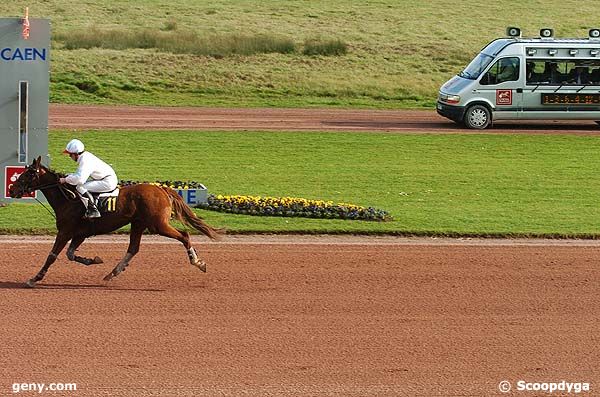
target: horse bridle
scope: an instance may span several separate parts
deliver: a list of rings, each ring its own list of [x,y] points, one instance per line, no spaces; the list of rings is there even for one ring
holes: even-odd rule
[[[59,190],[67,200],[71,201],[75,201],[77,198],[76,194],[58,182],[53,182],[45,184],[36,186],[37,187],[28,186],[27,189],[24,189],[26,194],[30,194],[37,190],[40,190],[53,187],[58,187]],[[39,169],[28,166],[27,169],[34,171],[35,178],[35,182],[39,182]],[[51,174],[55,175],[52,171]]]

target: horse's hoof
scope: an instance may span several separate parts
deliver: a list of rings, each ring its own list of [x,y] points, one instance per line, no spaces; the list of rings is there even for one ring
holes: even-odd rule
[[[207,270],[206,263],[205,261],[200,260],[192,265],[198,268],[203,272],[206,273]]]
[[[97,256],[93,259],[92,263],[95,264],[100,264],[104,263],[102,259],[98,256]]]
[[[34,288],[36,284],[36,281],[33,279],[29,279],[25,284],[26,287],[30,288]]]

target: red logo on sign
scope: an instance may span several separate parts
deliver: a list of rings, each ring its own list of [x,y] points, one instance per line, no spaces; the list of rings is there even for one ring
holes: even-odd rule
[[[10,198],[9,190],[12,185],[19,177],[25,170],[26,166],[5,166],[5,198]],[[35,198],[35,192],[23,196],[23,198]]]
[[[512,90],[496,90],[496,104],[499,105],[512,105]]]

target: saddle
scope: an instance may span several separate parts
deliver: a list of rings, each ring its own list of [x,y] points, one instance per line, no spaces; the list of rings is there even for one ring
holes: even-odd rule
[[[96,205],[98,209],[101,213],[108,213],[116,211],[117,199],[119,195],[119,188],[117,188],[110,192],[91,193],[95,201]]]

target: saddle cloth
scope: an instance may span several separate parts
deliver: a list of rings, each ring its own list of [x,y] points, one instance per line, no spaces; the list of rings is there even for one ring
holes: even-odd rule
[[[98,209],[101,213],[107,213],[116,211],[117,200],[119,193],[119,188],[117,188],[110,192],[96,193],[92,193],[92,195],[96,201]]]

